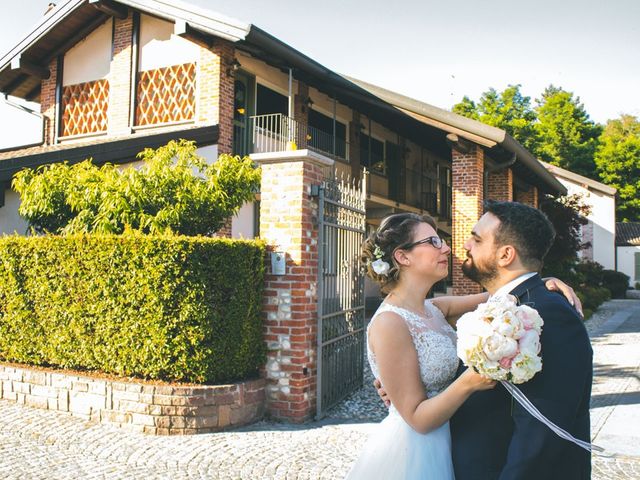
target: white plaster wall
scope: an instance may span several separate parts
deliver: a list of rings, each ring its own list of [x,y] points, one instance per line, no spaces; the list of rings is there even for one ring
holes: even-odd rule
[[[28,227],[27,223],[18,213],[18,209],[20,202],[20,198],[17,192],[10,189],[5,191],[5,202],[4,206],[0,207],[0,235],[7,234],[12,234],[16,233],[22,235],[26,234]]]
[[[112,46],[112,21],[108,20],[67,52],[64,57],[63,80],[63,85],[73,85],[100,79],[106,78],[109,73],[110,69]]]
[[[187,63],[193,63],[197,62],[200,53],[198,45],[174,34],[174,24],[170,22],[142,14],[140,26],[140,44],[138,66],[138,71],[145,71],[165,67]]]
[[[232,218],[232,225],[231,229],[233,238],[238,238],[253,239],[256,234],[254,226],[255,219],[254,204],[253,202],[249,202],[242,206],[238,213]],[[210,164],[216,161],[218,156],[218,149],[217,144],[197,149],[197,153],[204,158]]]
[[[256,234],[254,226],[255,226],[255,207],[253,202],[248,202],[242,206],[238,213],[232,218],[232,238],[238,238],[251,239],[255,238]]]
[[[635,273],[635,255],[640,253],[640,246],[621,246],[617,247],[617,261],[618,271],[624,273],[630,277],[629,282],[630,286],[634,286],[636,282],[640,282],[640,271]]]
[[[247,55],[237,51],[236,56],[241,65],[241,68],[256,77],[257,82],[283,95],[288,96],[288,75],[279,70],[269,66],[265,63]],[[292,88],[294,94],[297,93],[297,82],[294,80]]]
[[[591,213],[587,218],[592,224],[592,256],[593,260],[601,264],[607,269],[615,269],[615,201],[613,197],[595,190],[590,190],[578,184],[561,177],[557,175],[557,179],[567,188],[569,194],[579,194],[592,209]]]

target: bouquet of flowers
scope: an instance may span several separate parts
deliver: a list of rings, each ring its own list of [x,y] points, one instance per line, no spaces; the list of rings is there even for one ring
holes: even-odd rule
[[[457,322],[458,341],[457,346],[458,355],[465,365],[472,367],[481,374],[491,379],[519,384],[529,380],[543,368],[540,356],[540,335],[543,321],[537,311],[525,305],[517,305],[511,296],[495,296],[487,302],[479,305],[475,311],[464,314]]]
[[[543,321],[537,311],[525,305],[516,305],[514,298],[510,296],[494,296],[487,302],[479,305],[475,311],[464,314],[457,322],[458,341],[457,346],[458,355],[466,366],[472,367],[482,375],[500,382],[519,404],[535,418],[544,424],[560,437],[573,443],[590,452],[610,456],[601,447],[576,438],[544,416],[515,385],[526,382],[542,369],[542,361],[540,355],[540,335]]]

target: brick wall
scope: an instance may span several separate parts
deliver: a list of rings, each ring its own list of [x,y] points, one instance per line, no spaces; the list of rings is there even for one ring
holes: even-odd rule
[[[265,372],[267,381],[266,392],[268,413],[275,418],[298,422],[311,418],[315,414],[316,396],[317,284],[318,232],[314,220],[318,213],[317,201],[311,195],[311,185],[322,182],[322,167],[307,158],[293,158],[303,152],[287,152],[290,158],[276,163],[263,163],[262,168],[260,227],[261,237],[276,251],[286,252],[286,275],[272,275],[268,265],[265,287],[265,339],[268,349],[268,358]],[[259,155],[253,155],[254,160],[260,162]]]
[[[452,169],[453,189],[452,212],[453,217],[452,234],[453,271],[453,295],[459,295],[475,293],[479,293],[483,290],[478,284],[463,276],[460,266],[466,257],[466,252],[463,247],[464,243],[469,236],[470,232],[482,213],[483,191],[484,152],[481,147],[476,146],[468,153],[462,153],[452,149]]]
[[[56,138],[57,120],[57,110],[55,94],[58,74],[57,65],[57,57],[50,61],[49,67],[51,75],[48,79],[42,80],[41,85],[41,111],[45,120],[44,141],[45,145],[50,145],[54,144]]]
[[[489,173],[488,178],[487,199],[502,201],[513,201],[513,171],[509,168]]]
[[[235,56],[235,48],[231,43],[221,39],[217,39],[215,44],[212,48],[200,47],[199,74],[197,79],[199,96],[198,103],[198,122],[202,124],[219,124],[218,153],[231,153],[233,148],[234,83],[234,78],[229,70]]]
[[[137,68],[132,64],[133,48],[133,14],[129,13],[127,19],[114,18],[113,53],[108,77],[109,85],[108,133],[114,135],[127,134],[131,132],[130,118],[132,101],[131,95],[132,83],[132,67]]]
[[[34,369],[28,367],[0,364],[0,398],[33,407],[64,412],[93,422],[114,424],[129,430],[162,435],[207,433],[254,422],[262,417],[264,412],[264,380],[260,379],[230,385],[210,386],[194,386],[162,385],[140,381],[124,381],[79,375],[52,370]]]
[[[529,186],[529,190],[517,190],[515,196],[515,200],[522,203],[538,208],[539,204],[538,189],[534,186]]]

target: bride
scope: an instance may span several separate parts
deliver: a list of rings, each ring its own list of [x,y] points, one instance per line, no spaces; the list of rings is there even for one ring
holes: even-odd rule
[[[377,230],[363,243],[362,260],[367,268],[367,275],[380,284],[381,290],[387,296],[372,318],[367,329],[367,350],[369,363],[375,377],[379,378],[391,404],[388,416],[377,426],[348,475],[348,480],[395,479],[453,479],[449,419],[473,392],[494,388],[496,383],[468,369],[457,378],[456,333],[446,319],[455,319],[488,299],[488,293],[456,297],[441,297],[431,300],[424,300],[433,284],[447,276],[450,249],[438,235],[433,218],[403,212],[386,217]],[[549,289],[559,289],[564,285],[550,285]]]

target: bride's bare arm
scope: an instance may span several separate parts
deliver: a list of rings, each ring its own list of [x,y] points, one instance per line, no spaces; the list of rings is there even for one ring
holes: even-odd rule
[[[457,319],[462,315],[475,309],[479,304],[487,301],[489,297],[488,292],[482,292],[484,293],[470,295],[456,296],[445,296],[433,298],[432,302],[438,309],[442,311],[447,321],[451,326],[455,327]]]
[[[424,433],[434,430],[446,422],[466,399],[475,391],[488,389],[495,387],[495,382],[488,380],[469,369],[457,379],[443,392],[431,398],[426,397],[421,379],[417,354],[409,331],[404,320],[398,315],[392,312],[383,312],[377,316],[369,331],[369,341],[375,355],[381,379],[389,398],[404,420],[417,432]]]
[[[447,296],[437,297],[432,300],[433,304],[442,311],[447,321],[451,326],[455,327],[458,318],[465,313],[473,310],[481,303],[487,301],[489,294],[485,292],[480,294],[457,296]],[[554,277],[548,277],[543,279],[547,289],[559,292],[566,297],[570,304],[574,306],[578,312],[582,315],[582,305],[573,288],[564,282]]]

